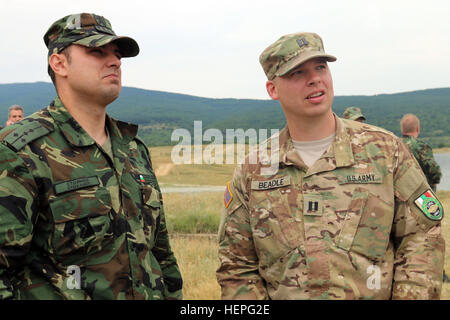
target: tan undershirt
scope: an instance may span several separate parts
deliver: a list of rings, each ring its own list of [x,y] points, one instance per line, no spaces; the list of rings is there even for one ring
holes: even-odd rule
[[[321,157],[331,144],[335,138],[335,134],[334,134],[326,138],[320,140],[310,141],[298,141],[292,140],[295,149],[302,159],[307,166],[310,167]]]

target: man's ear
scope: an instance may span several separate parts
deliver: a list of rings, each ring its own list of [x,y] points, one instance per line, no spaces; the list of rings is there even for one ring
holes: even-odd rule
[[[270,97],[274,100],[279,100],[279,96],[278,94],[276,85],[273,80],[268,80],[266,83],[266,89]]]
[[[63,77],[67,75],[67,65],[68,63],[67,58],[64,54],[60,54],[54,53],[50,56],[49,61],[49,65],[52,69],[55,74],[60,76]]]

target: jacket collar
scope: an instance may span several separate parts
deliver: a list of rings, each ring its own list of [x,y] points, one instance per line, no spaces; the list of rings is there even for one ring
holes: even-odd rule
[[[338,167],[345,167],[354,164],[354,158],[351,143],[351,138],[346,125],[335,113],[334,115],[336,126],[336,135],[331,145],[320,159],[328,159],[329,164],[331,159],[331,169]],[[279,133],[280,159],[280,163],[288,166],[293,165],[300,167],[305,167],[305,165],[296,151],[291,138],[288,127],[286,127]]]
[[[55,98],[48,108],[49,113],[54,120],[57,127],[59,127],[63,135],[70,144],[80,147],[93,145],[95,142],[93,138],[88,134],[72,116],[64,105],[59,97]],[[136,136],[138,126],[120,121],[118,121],[106,115],[106,125],[112,140],[116,140],[122,143],[126,143],[131,140]]]

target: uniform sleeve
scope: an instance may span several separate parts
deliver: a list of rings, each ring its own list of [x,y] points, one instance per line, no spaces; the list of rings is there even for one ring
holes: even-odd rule
[[[164,295],[166,299],[174,300],[175,299],[182,300],[182,277],[175,257],[169,242],[169,237],[166,225],[166,221],[163,206],[161,209],[160,224],[155,245],[152,251],[161,266],[165,287]]]
[[[161,206],[159,224],[157,231],[155,242],[155,246],[153,247],[152,251],[162,270],[165,288],[164,289],[164,298],[171,300],[182,300],[182,280],[181,273],[178,266],[176,258],[172,250],[170,245],[168,231],[166,226],[166,222],[163,203],[161,198]],[[152,182],[158,191],[161,192],[155,175],[152,168],[150,155],[144,143],[144,149],[152,174]]]
[[[0,143],[0,299],[14,298],[13,289],[12,285],[14,281],[13,275],[14,269],[21,265],[28,252],[32,238],[33,228],[34,223],[37,218],[37,188],[33,178],[23,160],[14,152],[7,147],[2,143]]]
[[[249,214],[246,203],[243,190],[245,187],[241,177],[240,169],[238,168],[235,172],[232,182],[227,185],[224,198],[225,206],[222,212],[221,220],[219,228],[219,255],[220,265],[216,273],[218,281],[221,287],[222,295],[222,299],[232,299],[261,300],[268,299],[268,295],[265,283],[258,271],[258,257],[254,246],[249,218]]]
[[[443,217],[443,208],[436,196],[431,190],[421,169],[403,144],[399,144],[398,160],[397,166],[394,170],[394,183],[396,202],[396,210],[393,227],[393,231],[395,247],[394,278],[392,299],[440,299],[443,271],[445,244],[441,232],[441,221]]]
[[[422,158],[423,165],[423,170],[426,175],[427,175],[429,184],[433,187],[435,185],[439,184],[442,174],[440,168],[435,159],[432,150],[433,149],[426,144],[425,145],[423,151],[423,160]]]

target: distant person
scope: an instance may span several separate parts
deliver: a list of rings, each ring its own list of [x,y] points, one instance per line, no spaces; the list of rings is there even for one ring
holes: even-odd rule
[[[8,119],[6,123],[6,127],[7,126],[11,125],[20,121],[24,118],[24,112],[22,107],[18,105],[12,105],[9,109]]]
[[[431,146],[429,146],[426,142],[419,138],[420,130],[420,120],[413,114],[405,114],[401,120],[400,125],[401,126],[402,138],[404,142],[408,147],[418,162],[427,179],[428,183],[435,192],[442,176],[440,168],[434,157]]]
[[[362,113],[360,108],[351,106],[353,107],[351,107],[346,108],[346,109],[342,115],[342,118],[356,121],[364,123],[366,119]]]
[[[122,88],[121,75],[121,58],[138,56],[140,46],[130,37],[116,36],[108,19],[94,14],[83,13],[64,17],[52,24],[43,37],[48,50],[48,71],[58,96],[45,108],[31,115],[20,122],[2,130],[0,136],[0,299],[63,299],[67,300],[84,299],[108,300],[113,299],[126,299],[153,300],[182,298],[182,280],[176,259],[170,246],[160,189],[155,176],[148,148],[137,135],[138,126],[111,118],[106,112],[107,106],[119,97]]]

